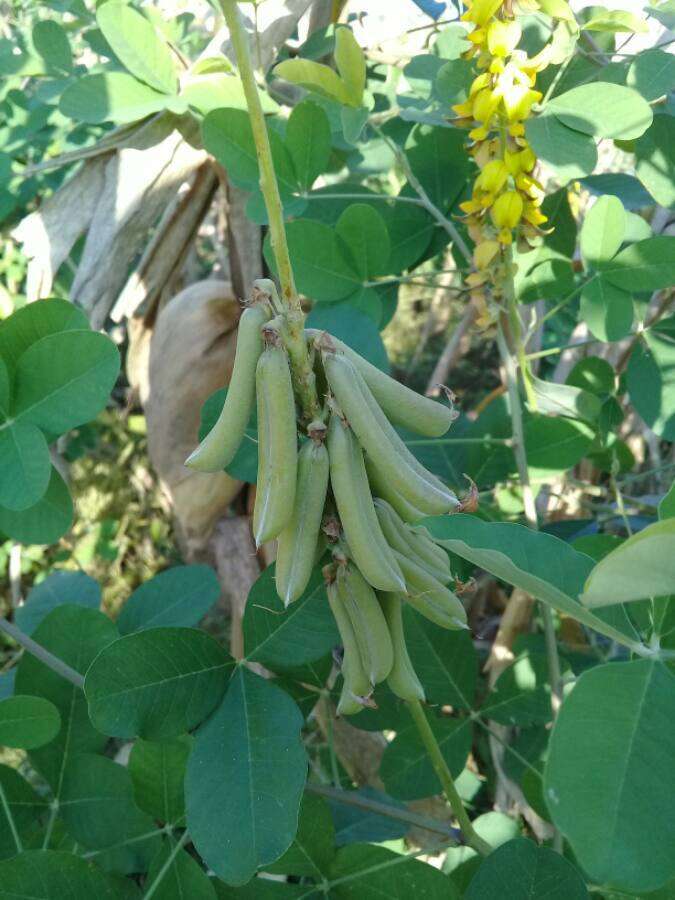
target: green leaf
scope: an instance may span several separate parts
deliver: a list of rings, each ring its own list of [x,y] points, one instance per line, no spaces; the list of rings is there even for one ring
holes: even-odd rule
[[[410,829],[408,825],[390,817],[357,808],[353,806],[328,800],[336,832],[335,842],[338,847],[361,842],[379,843],[404,837]],[[374,800],[396,808],[405,809],[404,804],[382,792],[367,786],[350,792],[355,799],[364,798]]]
[[[161,34],[147,18],[126,3],[115,0],[108,0],[98,8],[96,15],[97,22],[105,38],[119,60],[131,74],[156,90],[166,94],[174,94],[177,87],[177,77],[173,54],[168,44]]]
[[[131,595],[123,607],[116,623],[122,636],[145,629],[166,626],[196,626],[220,596],[220,586],[214,571],[208,565],[187,565],[173,567],[162,572],[140,585]]]
[[[618,254],[604,270],[603,276],[625,290],[639,292],[653,291],[669,287],[675,279],[675,236],[659,235],[628,246]]]
[[[667,492],[660,501],[658,507],[658,514],[660,520],[675,518],[675,482],[673,482]]]
[[[146,871],[148,864],[159,848],[159,839],[152,819],[138,808],[134,802],[132,781],[127,769],[107,757],[85,753],[72,758],[65,768],[59,811],[68,829],[69,835],[80,844],[93,850],[106,851],[104,855],[98,855],[98,860],[104,868],[127,874]],[[151,835],[146,840],[135,840],[143,835]]]
[[[526,727],[550,722],[552,716],[550,687],[547,683],[548,677],[547,660],[543,654],[529,651],[525,649],[514,662],[500,674],[494,686],[481,705],[481,715],[486,719],[490,719],[507,726]]]
[[[224,700],[213,715],[197,732],[194,749],[189,759],[186,781],[187,822],[195,847],[208,866],[228,884],[238,885],[248,882],[258,869],[280,857],[291,844],[297,829],[298,810],[306,778],[307,759],[299,734],[303,720],[298,708],[286,693],[268,681],[240,667],[232,678]]]
[[[10,404],[11,388],[9,373],[6,365],[0,356],[0,420],[4,420],[8,417]]]
[[[545,772],[545,797],[554,821],[569,841],[578,861],[594,882],[632,893],[655,890],[675,875],[675,822],[664,799],[673,788],[672,760],[675,753],[675,721],[671,712],[675,681],[663,664],[650,660],[606,664],[584,672],[560,709],[552,734]]]
[[[635,534],[602,559],[588,575],[580,600],[588,607],[604,606],[656,597],[666,596],[672,593],[675,582],[675,519],[665,519],[649,526]]]
[[[355,39],[351,29],[344,25],[335,29],[335,44],[334,57],[336,65],[346,92],[346,101],[349,105],[357,107],[361,105],[366,79],[366,63],[364,53]]]
[[[631,354],[627,370],[627,385],[631,403],[652,431],[666,440],[675,440],[675,317],[670,317],[642,333]]]
[[[420,259],[427,249],[436,230],[436,225],[425,209],[403,202],[395,202],[391,204],[379,203],[378,210],[386,225],[390,243],[390,256],[386,267],[387,273],[396,274],[402,272]]]
[[[59,108],[62,114],[77,121],[93,124],[108,122],[124,124],[141,120],[166,108],[168,100],[167,95],[157,92],[125,72],[110,71],[84,75],[67,86],[60,99]]]
[[[405,604],[403,611],[406,642],[413,666],[424,688],[427,701],[434,704],[448,705],[461,709],[471,709],[474,703],[478,668],[478,661],[470,634],[465,631],[451,631],[440,629]]]
[[[27,844],[39,839],[43,829],[44,819],[48,812],[48,799],[38,795],[31,785],[13,768],[0,764],[0,784],[13,821],[21,841]],[[0,801],[0,861],[15,856],[17,849],[4,805]],[[0,898],[5,882],[0,879]],[[5,869],[0,863],[0,874]]]
[[[327,167],[331,149],[331,138],[330,127],[326,113],[318,104],[306,99],[294,107],[287,124],[285,139],[286,146],[293,162],[298,184],[301,190],[308,191],[316,179]]]
[[[671,54],[659,49],[645,49],[635,56],[629,67],[626,84],[637,91],[648,101],[654,101],[665,95],[669,94],[675,81],[675,60]]]
[[[315,301],[338,301],[362,287],[362,280],[349,257],[349,252],[344,242],[334,229],[317,221],[299,219],[289,223],[286,227],[289,251],[298,290]],[[268,236],[265,241],[264,250],[265,258],[270,266],[275,269],[273,254]]]
[[[205,74],[198,74],[194,69],[189,79],[181,89],[180,98],[204,116],[217,109],[230,108],[246,111],[247,107],[241,79],[230,73],[216,71]],[[265,91],[257,90],[264,113],[272,113],[277,111],[279,107]]]
[[[87,712],[86,701],[82,691],[31,655],[24,653],[18,665],[16,679],[16,693],[39,696],[51,702],[61,714],[62,726],[57,736],[49,744],[31,751],[29,755],[32,762],[58,794],[64,767],[76,754],[102,751],[107,739],[92,727]],[[72,605],[63,605],[50,612],[35,631],[32,637],[35,641],[82,675],[96,655],[117,637],[116,628],[106,616],[95,610]]]
[[[424,745],[415,726],[411,725],[397,732],[395,739],[388,744],[382,757],[379,773],[387,792],[400,799],[406,801],[420,799],[441,793],[441,786]],[[459,777],[464,768],[471,748],[472,738],[471,721],[453,719],[432,715],[427,718],[453,778]]]
[[[85,859],[69,853],[46,850],[30,850],[0,864],[0,900],[15,900],[19,897],[29,897],[33,900],[127,900],[140,900],[140,890],[131,881],[119,879],[106,873]]]
[[[58,540],[71,526],[73,515],[73,506],[67,487],[56,469],[52,468],[49,484],[45,495],[33,506],[21,511],[13,511],[0,507],[0,533],[26,544],[51,544]]]
[[[257,191],[259,187],[259,172],[254,140],[248,112],[242,109],[217,109],[207,115],[202,126],[202,135],[205,149],[212,154],[227,171],[229,178],[238,186],[250,191]],[[281,137],[275,129],[267,127],[274,165],[282,198],[290,196],[297,188],[296,178],[290,154]]]
[[[22,307],[0,323],[0,355],[4,360],[10,374],[12,375],[20,358],[27,348],[46,335],[71,330],[85,330],[89,328],[89,322],[83,311],[68,301],[57,299],[46,299]]]
[[[636,160],[635,166],[637,176],[657,202],[667,208],[675,206],[675,157],[673,153],[673,147],[675,140],[675,122],[670,115],[655,115],[652,126],[635,142],[634,149]]]
[[[46,19],[36,23],[32,30],[32,39],[34,47],[43,59],[48,67],[64,73],[69,73],[72,69],[72,53],[66,30],[54,20]]]
[[[622,203],[618,198],[610,195],[605,195],[597,199],[586,215],[580,233],[580,248],[583,261],[587,267],[600,267],[611,260],[619,250],[624,239],[626,228],[626,213]]]
[[[453,203],[464,189],[468,172],[468,164],[464,136],[459,129],[425,125],[416,125],[409,134],[405,146],[406,154],[411,167],[431,200],[443,211]]]
[[[511,840],[520,836],[520,827],[518,821],[500,812],[490,811],[474,818],[472,824],[475,832],[493,848],[499,847]],[[451,876],[451,880],[462,893],[466,890],[473,876],[480,866],[482,859],[474,849],[466,845],[454,847],[447,848],[442,871]]]
[[[325,330],[348,345],[371,363],[385,372],[389,372],[389,362],[386,349],[377,327],[370,316],[363,311],[352,306],[349,299],[341,303],[317,304],[306,319],[307,327],[319,330]]]
[[[47,744],[57,735],[61,726],[59,711],[50,701],[42,697],[23,695],[16,695],[0,701],[0,745],[16,748],[31,749]]]
[[[593,430],[582,422],[562,417],[534,415],[527,420],[525,428],[525,444],[528,463],[532,477],[536,480],[547,479],[554,473],[570,469],[586,455],[594,440],[595,435]]]
[[[315,92],[338,102],[352,105],[350,93],[345,84],[337,73],[327,65],[304,59],[296,58],[282,61],[274,67],[272,75]]]
[[[552,168],[561,184],[566,184],[570,181],[591,174],[597,163],[597,151],[595,141],[592,136],[567,126],[548,110],[536,116],[529,118],[525,125],[527,138],[536,156]]]
[[[315,568],[304,594],[286,609],[276,593],[274,577],[275,570],[273,564],[263,571],[250,590],[246,604],[243,625],[246,659],[260,663],[274,672],[282,672],[320,659],[340,642],[335,623],[326,599],[325,584],[319,567]]]
[[[517,524],[483,522],[472,516],[460,514],[425,519],[422,523],[442,546],[539,599],[601,633],[625,643],[624,635],[604,622],[579,603],[577,598],[582,591],[584,582],[593,566],[593,560],[574,550],[570,545],[547,533],[537,532]]]
[[[434,88],[435,95],[443,104],[448,105],[462,103],[467,100],[471,83],[473,79],[471,70],[466,65],[464,60],[456,59],[444,63],[437,71],[435,75]]]
[[[649,30],[647,22],[629,11],[621,10],[611,10],[598,7],[596,12],[581,26],[581,30],[614,33],[644,33]]]
[[[537,412],[583,419],[590,422],[595,421],[599,416],[601,404],[597,396],[574,386],[544,381],[536,377],[532,377],[531,381],[537,403]]]
[[[587,900],[589,896],[584,880],[578,870],[560,854],[546,847],[540,847],[527,838],[516,838],[501,846],[482,862],[465,895],[466,900],[494,900],[498,895],[513,900],[537,900],[544,897],[548,900]]]
[[[139,808],[162,823],[174,824],[180,821],[185,811],[184,792],[184,780],[187,763],[192,743],[190,738],[184,736],[172,741],[158,743],[136,739],[129,757],[128,769],[133,783],[135,801]]]
[[[327,875],[331,863],[335,855],[335,831],[329,807],[323,799],[308,793],[304,793],[300,807],[297,834],[287,851],[275,863],[266,866],[266,871],[273,873],[312,877],[321,879]]]
[[[406,858],[385,848],[364,844],[353,844],[339,849],[331,870],[331,880],[345,879],[344,883],[331,887],[331,896],[338,900],[410,900],[459,900],[459,894],[449,879],[433,866],[411,858]]]
[[[58,606],[68,604],[86,607],[97,610],[101,603],[101,591],[97,582],[82,571],[60,571],[56,570],[31,589],[23,605],[15,611],[14,620],[17,625],[24,633],[31,635],[49,613]]]
[[[589,356],[578,361],[566,379],[566,383],[583,389],[597,395],[602,398],[609,394],[614,394],[616,387],[616,376],[613,368],[606,360],[596,356]]]
[[[205,900],[216,900],[217,895],[213,882],[192,855],[182,849],[175,854],[152,896],[156,900]],[[154,884],[157,877],[169,860],[175,847],[175,839],[168,837],[163,840],[161,848],[152,861],[145,883],[147,889]]]
[[[106,335],[89,331],[69,331],[45,336],[28,348],[18,361],[16,371],[16,394],[14,415],[18,419],[32,423],[55,435],[92,419],[104,407],[119,372],[120,364],[119,351]]]
[[[386,274],[390,250],[389,238],[385,222],[376,210],[366,204],[356,203],[349,206],[342,214],[336,223],[335,230],[346,246],[355,269],[363,280]]]
[[[164,627],[139,631],[121,638],[103,650],[94,661],[87,672],[84,688],[92,723],[103,733],[117,737],[130,738],[138,736],[151,740],[170,739],[194,728],[205,719],[221,700],[234,662],[224,649],[209,635],[196,629]]]
[[[24,510],[36,504],[46,494],[51,474],[51,461],[47,442],[39,428],[29,422],[10,421],[0,427],[0,457],[3,463],[0,478],[0,505],[14,511]]]
[[[578,86],[550,100],[545,107],[565,125],[577,131],[599,138],[609,138],[627,140],[639,137],[651,125],[653,114],[647,102],[635,91],[630,88],[608,82],[594,82]]]
[[[632,295],[604,278],[596,276],[582,288],[580,299],[580,313],[594,337],[600,340],[610,342],[620,340],[631,332],[634,318],[634,309]]]

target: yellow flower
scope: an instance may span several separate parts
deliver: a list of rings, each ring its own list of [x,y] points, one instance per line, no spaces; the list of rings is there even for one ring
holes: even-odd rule
[[[509,175],[509,170],[503,161],[499,160],[493,160],[485,166],[476,179],[475,186],[476,190],[488,191],[496,194],[504,187]]]
[[[464,212],[470,215],[481,210],[482,208],[481,204],[476,200],[472,199],[470,200],[464,201],[459,204],[459,208]]]
[[[490,82],[490,78],[489,73],[485,72],[477,76],[472,83],[469,92],[469,97],[472,97],[484,88],[489,86]]]
[[[548,221],[548,217],[541,212],[536,203],[530,201],[525,203],[523,214],[523,219],[532,225],[536,227]]]
[[[489,89],[482,89],[474,97],[472,110],[475,120],[482,123],[487,123],[493,116],[499,104],[500,100],[499,96],[496,96],[494,92]]]
[[[518,22],[514,20],[504,21],[498,19],[491,22],[487,30],[487,45],[491,54],[496,57],[505,57],[510,55],[516,47],[520,40],[521,36],[521,28]]]
[[[469,5],[469,9],[461,16],[462,20],[472,22],[479,26],[485,25],[494,15],[502,5],[503,0],[474,0]]]
[[[514,229],[519,222],[521,218],[523,210],[523,201],[520,195],[516,191],[508,190],[499,196],[493,205],[490,212],[492,220],[497,227],[501,229]]]

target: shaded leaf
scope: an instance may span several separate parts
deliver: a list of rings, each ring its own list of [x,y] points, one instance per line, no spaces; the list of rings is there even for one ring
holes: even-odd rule
[[[323,799],[307,792],[303,796],[300,808],[297,833],[291,845],[281,858],[265,869],[270,872],[300,876],[309,876],[320,879],[327,875],[331,863],[335,855],[335,833],[329,807]]]
[[[628,335],[632,328],[634,316],[633,298],[631,294],[601,277],[595,277],[582,288],[580,299],[580,313],[594,337],[607,342],[620,340]]]
[[[93,864],[73,854],[46,850],[30,850],[0,864],[0,900],[14,900],[21,896],[29,897],[33,900],[90,900],[95,897],[99,900],[135,900],[141,896],[138,887],[132,882],[109,875]]]
[[[162,572],[140,585],[131,595],[123,607],[116,622],[122,636],[143,629],[164,626],[196,626],[220,596],[220,586],[214,571],[207,565],[174,566]]]
[[[325,112],[319,105],[309,100],[306,100],[294,107],[287,124],[285,142],[293,162],[298,184],[301,190],[308,191],[316,179],[326,169],[331,149],[331,136],[329,123]]]
[[[213,715],[198,731],[188,765],[186,784],[187,823],[196,848],[208,866],[228,884],[239,885],[248,882],[258,869],[276,860],[290,846],[297,829],[298,810],[306,777],[307,759],[299,734],[303,720],[297,706],[282,690],[244,668],[237,668],[224,699]]]
[[[413,897],[417,900],[459,900],[459,895],[448,878],[432,866],[415,859],[406,858],[387,849],[366,844],[353,844],[339,849],[331,870],[331,879],[336,880],[350,875],[350,880],[331,888],[331,894],[338,900],[381,900],[384,896],[390,900],[408,900]]]
[[[628,140],[638,137],[651,125],[653,115],[650,106],[638,93],[630,88],[608,82],[596,82],[580,85],[549,100],[545,108],[553,114],[565,125],[577,131],[599,138],[610,138]]]
[[[66,604],[98,609],[101,603],[101,589],[95,580],[81,571],[60,571],[56,570],[31,589],[23,605],[15,611],[14,618],[17,625],[24,633],[31,635],[49,613],[58,606]]]
[[[675,721],[671,712],[675,681],[663,664],[650,660],[601,665],[583,673],[560,709],[551,738],[545,773],[545,797],[555,823],[568,839],[579,862],[594,882],[629,892],[656,890],[675,875],[675,822],[662,798],[672,795],[675,785],[672,761],[675,750]]]
[[[42,697],[23,695],[15,695],[0,701],[0,744],[8,747],[28,749],[39,747],[50,742],[57,734],[61,726],[59,711],[50,701]]]
[[[97,22],[105,38],[117,57],[132,75],[158,91],[168,94],[174,93],[177,87],[177,77],[173,54],[168,44],[151,22],[143,15],[127,4],[116,0],[108,0],[98,8],[96,15]]]
[[[216,900],[216,892],[213,880],[209,878],[204,870],[193,856],[181,848],[174,856],[167,870],[165,870],[152,896],[156,900]],[[146,889],[153,885],[174,850],[175,840],[168,837],[163,840],[161,849],[153,859],[147,874]]]
[[[104,649],[88,669],[84,687],[92,723],[101,731],[112,736],[129,738],[140,736],[150,740],[170,739],[192,729],[205,719],[218,704],[225,690],[234,662],[224,649],[210,635],[196,629],[164,627],[139,631],[121,638]]]
[[[544,111],[540,115],[532,117],[526,122],[526,136],[536,156],[552,168],[561,184],[566,184],[570,181],[590,174],[597,164],[597,150],[593,137],[566,125],[550,112]]]
[[[124,72],[110,71],[104,73],[88,74],[81,77],[67,86],[61,97],[59,108],[63,115],[78,121],[94,124],[109,122],[123,124],[136,121],[163,110],[167,104],[167,96],[156,91]]]
[[[133,782],[135,802],[140,809],[159,821],[172,824],[180,821],[185,811],[184,794],[184,777],[192,741],[186,735],[174,740],[159,743],[136,739],[129,757],[128,769]]]
[[[58,540],[71,526],[73,515],[73,507],[71,498],[65,483],[56,469],[52,466],[50,480],[45,495],[33,506],[21,511],[14,511],[0,507],[0,532],[24,544],[50,544]]]
[[[36,504],[46,493],[51,473],[51,461],[47,442],[39,428],[29,422],[11,420],[0,427],[0,458],[2,458],[2,470],[0,476],[0,505],[14,511],[24,510]]]

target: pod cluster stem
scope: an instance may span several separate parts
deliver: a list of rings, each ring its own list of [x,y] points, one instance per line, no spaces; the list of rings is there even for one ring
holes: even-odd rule
[[[276,262],[286,323],[285,343],[289,355],[295,388],[303,411],[303,417],[309,422],[316,418],[320,409],[317,395],[314,376],[309,361],[304,333],[304,316],[294,280],[284,223],[283,209],[278,187],[267,129],[256,82],[250,52],[248,36],[243,24],[236,0],[220,0],[233,46],[246,100],[256,151],[260,175],[260,186],[268,216],[270,240]]]
[[[443,792],[451,807],[468,845],[478,852],[482,856],[487,856],[491,851],[491,846],[479,836],[473,827],[436,739],[430,726],[423,708],[419,700],[408,700],[407,704],[409,711],[435,771],[443,788]]]

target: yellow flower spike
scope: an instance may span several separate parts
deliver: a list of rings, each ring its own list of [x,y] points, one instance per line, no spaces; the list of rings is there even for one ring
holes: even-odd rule
[[[507,229],[501,229],[498,234],[499,242],[505,245],[510,245],[513,240],[513,236],[511,231]]]
[[[471,199],[463,202],[459,204],[459,208],[464,212],[470,215],[481,210],[481,205],[477,200]]]
[[[499,251],[500,247],[499,242],[492,240],[484,240],[475,247],[473,257],[475,267],[479,270],[487,269],[492,261]]]
[[[531,172],[536,164],[536,157],[529,145],[518,154],[521,170],[525,172]]]
[[[490,23],[487,32],[487,45],[490,53],[497,57],[509,57],[520,41],[522,31],[518,22],[514,20],[507,21],[495,20]]]
[[[499,196],[492,207],[491,212],[491,216],[492,220],[497,227],[501,229],[514,229],[519,222],[521,218],[523,210],[523,200],[517,191],[509,190]]]
[[[475,184],[475,189],[490,192],[494,194],[498,193],[504,186],[509,176],[509,170],[504,162],[500,160],[494,160],[487,163],[476,179]]]

